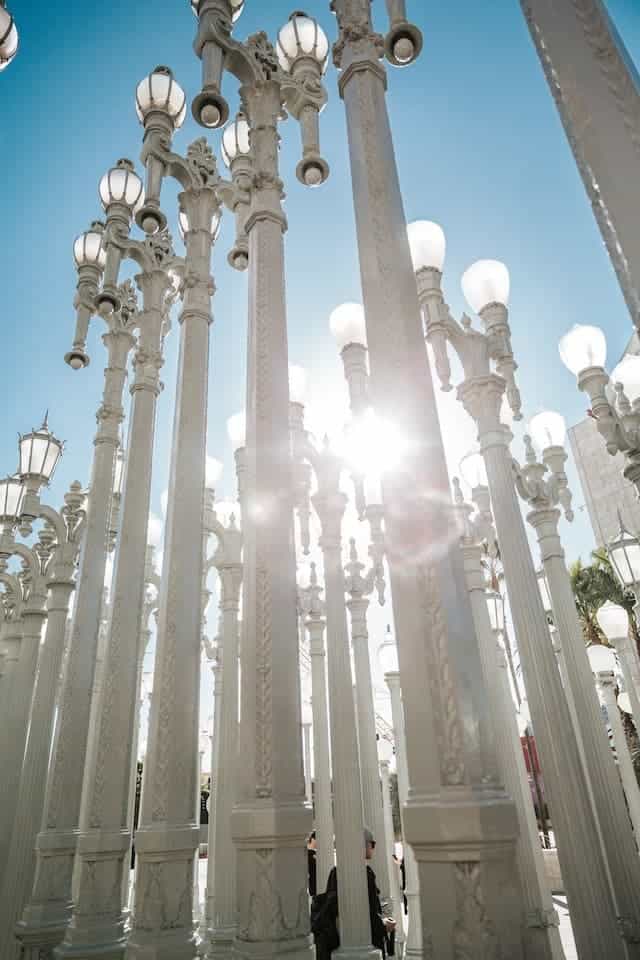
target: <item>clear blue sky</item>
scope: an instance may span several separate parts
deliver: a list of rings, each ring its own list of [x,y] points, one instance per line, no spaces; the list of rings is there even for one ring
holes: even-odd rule
[[[612,359],[621,352],[630,334],[630,322],[516,0],[430,2],[408,0],[410,14],[425,33],[425,48],[419,63],[406,71],[390,70],[389,100],[407,216],[439,220],[448,236],[445,286],[456,315],[464,308],[458,282],[464,267],[479,257],[503,258],[511,270],[513,344],[521,364],[520,383],[527,412],[545,405],[560,409],[571,423],[581,418],[586,404],[557,355],[557,339],[573,322],[594,322],[606,329]],[[96,192],[99,178],[118,157],[138,158],[142,134],[133,109],[135,85],[157,64],[169,64],[191,100],[200,87],[200,66],[191,49],[196,24],[187,0],[111,0],[108,4],[71,0],[61,5],[9,0],[22,37],[19,57],[0,77],[1,178],[0,199],[2,320],[0,334],[5,402],[0,435],[0,470],[15,470],[15,433],[37,425],[48,406],[51,426],[68,444],[50,495],[57,504],[71,479],[87,482],[104,361],[99,320],[94,321],[90,341],[92,364],[85,372],[72,372],[62,361],[72,341],[75,276],[71,253],[73,239],[101,210]],[[332,66],[326,77],[331,100],[321,119],[322,142],[333,176],[320,191],[305,191],[292,174],[299,156],[299,135],[293,121],[284,127],[282,154],[290,229],[287,240],[288,300],[291,360],[311,368],[311,377],[342,377],[326,321],[332,308],[345,299],[360,299],[343,111]],[[229,224],[224,228],[217,248],[208,453],[226,460],[225,492],[233,490],[225,418],[243,406],[247,279],[227,269],[225,257],[233,236]],[[160,513],[160,493],[166,486],[177,339],[173,328],[164,375],[166,389],[159,404],[157,469],[153,481],[153,508]],[[292,9],[290,0],[249,1],[236,29],[240,37],[264,27],[273,37]],[[636,0],[610,0],[609,8],[636,63],[640,62],[640,10]],[[306,7],[333,39],[336,27],[327,0],[308,0]],[[569,538],[570,552],[586,554],[592,545],[582,515]],[[180,150],[202,132],[189,116],[175,143]],[[377,27],[385,29],[384,2],[375,0]],[[170,223],[176,224],[171,188],[164,194]],[[235,103],[234,80],[227,76],[224,92]],[[219,133],[210,138],[218,153]]]

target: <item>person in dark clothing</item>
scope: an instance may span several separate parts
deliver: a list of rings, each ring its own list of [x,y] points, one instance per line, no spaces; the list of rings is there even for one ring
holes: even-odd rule
[[[308,892],[311,897],[315,897],[317,892],[317,858],[316,849],[317,843],[315,829],[309,836],[307,843],[308,869]]]
[[[383,958],[389,955],[389,941],[395,929],[395,920],[383,916],[379,890],[377,886],[375,874],[371,867],[366,865],[372,945],[381,951]],[[339,899],[337,879],[337,869],[333,867],[329,875],[326,891],[327,912],[331,917],[331,921],[324,930],[318,932],[314,930],[316,942],[316,955],[319,960],[325,960],[340,945],[340,941],[336,923],[339,913]],[[371,860],[376,843],[370,830],[364,829],[365,859]]]
[[[394,852],[393,857],[394,863],[399,866],[401,878],[401,888],[405,915],[408,915],[408,905],[405,891],[406,887],[406,875],[404,854],[400,862]]]

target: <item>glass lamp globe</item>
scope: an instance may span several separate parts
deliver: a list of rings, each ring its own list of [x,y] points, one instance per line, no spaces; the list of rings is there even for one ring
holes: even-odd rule
[[[388,740],[383,737],[377,740],[378,755],[380,763],[389,764],[393,756],[394,752],[393,744]]]
[[[17,29],[12,16],[0,2],[0,72],[6,68],[16,56],[19,41]]]
[[[616,660],[615,655],[612,649],[601,644],[594,644],[587,648],[587,652],[593,674],[612,672],[616,670]]]
[[[205,470],[205,484],[207,488],[214,489],[220,478],[223,468],[222,462],[215,458],[207,455],[206,457]]]
[[[19,437],[19,474],[24,479],[33,479],[41,483],[48,483],[52,477],[63,451],[63,445],[48,428],[47,416],[39,429]]]
[[[508,269],[502,262],[494,260],[479,260],[472,264],[463,274],[461,283],[464,296],[473,311],[479,315],[488,304],[496,303],[508,306],[510,287],[510,279]]]
[[[140,122],[144,123],[146,117],[154,111],[160,111],[168,115],[176,129],[182,125],[186,114],[186,94],[175,80],[171,69],[165,66],[157,66],[152,73],[139,83],[136,92],[136,111]]]
[[[599,625],[607,639],[611,642],[617,640],[626,638],[629,630],[629,622],[627,614],[624,608],[607,600],[598,610],[596,616]]]
[[[20,476],[10,476],[0,480],[0,522],[5,523],[12,523],[18,519],[22,512],[22,506],[26,489]]]
[[[609,544],[607,550],[612,565],[621,585],[625,588],[633,588],[640,580],[640,544],[635,536],[626,529],[620,517],[620,528],[615,538]]]
[[[550,593],[544,569],[540,569],[536,574],[538,583],[539,590],[545,612],[548,614],[552,612],[552,606]]]
[[[230,167],[234,159],[240,155],[248,155],[250,152],[250,129],[249,124],[245,116],[240,112],[234,120],[225,127],[222,137],[221,150],[222,157],[226,166]]]
[[[624,388],[624,392],[631,403],[633,403],[640,398],[640,356],[626,355],[616,366],[612,372],[610,379],[613,384],[621,383]]]
[[[559,340],[559,351],[562,362],[575,376],[579,376],[584,370],[593,367],[604,367],[606,362],[606,339],[602,330],[596,326],[576,324]]]
[[[460,473],[465,483],[473,490],[479,487],[488,486],[488,482],[484,460],[483,456],[478,452],[473,451],[466,455],[461,460],[459,466]]]
[[[121,496],[123,485],[125,460],[124,451],[120,446],[116,454],[114,469],[113,493]]]
[[[89,230],[77,237],[73,246],[73,253],[75,262],[77,267],[81,267],[87,265],[94,265],[103,270],[106,262],[106,252],[103,245],[104,235],[104,226],[102,222],[98,221],[94,221],[91,225]]]
[[[362,304],[351,302],[346,302],[334,309],[330,315],[329,324],[331,332],[340,351],[350,344],[359,344],[363,346],[367,346],[365,313]]]
[[[566,438],[566,426],[564,418],[561,414],[553,411],[545,411],[531,418],[529,425],[529,431],[536,448],[541,452],[552,446],[563,446]]]
[[[378,653],[379,662],[384,674],[399,673],[399,665],[397,648],[391,632],[390,626],[388,624],[384,642],[380,645]]]
[[[189,232],[190,229],[188,217],[184,211],[180,210],[178,216],[178,223],[179,231],[182,239],[186,244],[186,236]],[[211,229],[214,241],[217,237],[221,223],[221,212],[219,210],[214,213],[212,220]]]
[[[246,445],[246,415],[245,411],[241,411],[230,417],[227,422],[227,430],[234,452]]]
[[[408,224],[407,229],[410,251],[414,270],[417,274],[422,269],[434,269],[442,272],[445,258],[446,246],[446,240],[443,230],[437,223],[419,219]]]
[[[232,13],[232,21],[235,22],[239,17],[243,10],[245,4],[245,0],[229,0]],[[199,12],[200,0],[191,0],[191,4],[192,10],[195,16],[198,16]]]
[[[323,74],[326,69],[328,61],[329,45],[328,39],[316,20],[301,12],[297,11],[292,14],[287,22],[279,31],[277,40],[276,49],[279,63],[283,71],[290,72],[296,60],[300,58],[309,58],[315,60],[319,65]]]
[[[504,602],[500,593],[492,590],[487,592],[486,599],[492,630],[502,632],[504,629]]]
[[[307,392],[307,375],[306,371],[303,367],[296,365],[289,365],[289,394],[290,402],[302,405],[306,404],[305,403]]]
[[[103,176],[99,186],[99,194],[104,208],[107,209],[110,204],[117,202],[125,205],[134,210],[143,203],[143,185],[142,181],[135,171],[132,161],[125,159],[120,159],[115,167],[111,169]]]
[[[631,715],[633,713],[631,703],[630,697],[628,692],[624,691],[625,692],[620,693],[617,699],[617,703],[620,710],[627,714]]]

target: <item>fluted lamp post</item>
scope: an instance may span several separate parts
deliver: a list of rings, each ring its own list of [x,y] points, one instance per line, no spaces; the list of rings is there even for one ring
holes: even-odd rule
[[[567,456],[563,446],[566,432],[564,418],[554,411],[545,411],[532,418],[529,425],[531,437],[525,436],[525,463],[520,466],[514,461],[516,489],[529,508],[527,520],[535,531],[550,593],[555,625],[559,635],[566,678],[567,696],[572,698],[575,711],[576,735],[582,745],[584,762],[611,876],[611,885],[619,915],[619,928],[630,946],[630,952],[640,951],[640,862],[633,845],[629,819],[603,724],[598,699],[593,686],[590,668],[559,531],[561,509],[568,521],[573,519],[571,496],[565,471]],[[541,453],[538,460],[533,443]]]
[[[481,318],[482,330],[475,328],[466,313],[459,324],[452,316],[442,293],[442,272],[434,261],[437,250],[426,260],[418,256],[414,246],[414,266],[427,339],[433,348],[436,370],[444,388],[450,384],[451,371],[446,346],[451,345],[462,363],[464,378],[456,393],[477,426],[480,448],[485,461],[492,504],[521,662],[557,832],[559,856],[574,916],[577,945],[589,958],[601,955],[626,956],[627,950],[609,882],[609,870],[600,844],[581,759],[549,635],[526,531],[515,489],[510,449],[511,431],[501,422],[501,408],[505,394],[515,420],[521,418],[521,400],[515,377],[517,366],[512,350],[508,308],[511,281],[506,265],[494,260],[477,260],[462,276],[463,293],[471,309]],[[556,725],[563,727],[563,738],[556,737]]]
[[[516,845],[516,855],[523,903],[522,936],[525,956],[531,960],[556,960],[563,956],[558,929],[558,920],[547,884],[537,827],[516,719],[514,702],[507,670],[507,658],[501,636],[504,630],[504,605],[502,596],[496,591],[487,589],[485,572],[482,566],[482,543],[496,540],[492,517],[488,502],[488,488],[476,486],[477,512],[471,503],[465,503],[459,484],[454,477],[454,497],[461,527],[461,544],[466,578],[487,690],[492,704],[493,728],[496,741],[496,757],[500,774],[516,805],[520,829]],[[465,459],[468,472],[473,461],[473,457]]]
[[[405,960],[423,960],[423,950],[421,912],[420,881],[416,857],[407,839],[404,826],[404,811],[409,792],[409,786],[403,706],[397,649],[389,625],[384,640],[379,648],[378,657],[390,696],[394,737],[398,794],[402,829],[406,884],[405,893],[407,899],[408,925],[405,947]]]
[[[615,648],[617,654],[625,684],[625,690],[630,702],[631,711],[635,724],[640,724],[640,674],[638,668],[638,657],[634,641],[630,636],[629,619],[625,608],[608,601],[597,610],[596,617],[599,625],[610,644]]]
[[[628,748],[619,712],[617,701],[616,659],[613,650],[600,644],[593,644],[587,650],[589,662],[612,729],[618,764],[618,769],[636,839],[636,844],[640,844],[640,791]],[[604,720],[601,714],[601,723],[604,731]],[[637,854],[635,844],[632,851]]]
[[[13,18],[7,9],[4,0],[0,0],[0,73],[13,61],[17,53],[19,41],[18,32]]]
[[[592,414],[598,431],[603,438],[608,454],[623,453],[625,458],[624,476],[640,490],[640,356],[626,355],[609,375],[605,368],[607,348],[605,334],[596,326],[576,324],[559,340],[559,352],[564,365],[576,376],[578,388],[589,396]],[[621,565],[619,575],[625,578],[632,573],[638,573],[640,546],[626,556],[632,568],[628,570]]]
[[[402,957],[404,944],[403,903],[400,872],[398,865],[394,859],[395,849],[395,831],[394,831],[390,781],[390,765],[394,751],[392,742],[384,737],[379,737],[377,744],[382,792],[384,855],[386,861],[389,880],[389,890],[391,901],[389,914],[396,919],[395,938],[398,955]]]
[[[241,85],[243,113],[248,123],[252,171],[245,228],[249,278],[248,380],[246,420],[246,497],[244,555],[243,631],[241,645],[241,764],[237,802],[231,827],[237,848],[238,882],[238,929],[234,949],[242,956],[261,951],[276,952],[285,939],[289,952],[304,955],[310,950],[305,853],[305,839],[311,828],[311,812],[304,795],[298,669],[297,603],[289,447],[284,234],[287,229],[278,154],[280,121],[291,115],[299,121],[302,138],[302,156],[296,175],[305,185],[317,186],[328,176],[328,166],[319,153],[317,116],[327,100],[322,80],[328,57],[328,41],[313,19],[296,12],[279,32],[277,49],[261,31],[241,43],[233,37],[233,23],[242,6],[229,0],[199,0],[193,6],[199,20],[194,49],[202,62],[202,88],[191,107],[197,121],[208,128],[223,126],[229,110],[221,88],[225,69],[234,75]]]

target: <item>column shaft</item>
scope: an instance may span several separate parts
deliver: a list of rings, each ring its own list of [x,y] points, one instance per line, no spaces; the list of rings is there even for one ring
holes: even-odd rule
[[[234,948],[239,957],[276,956],[282,950],[306,957],[310,950],[305,840],[311,828],[311,811],[305,800],[302,756],[295,546],[293,534],[293,497],[288,423],[289,403],[283,231],[287,225],[281,209],[282,187],[278,170],[278,119],[281,114],[280,89],[273,81],[266,81],[259,86],[242,88],[251,131],[255,186],[246,228],[249,241],[249,313],[246,421],[246,470],[244,528],[243,622],[241,648],[241,708],[239,792],[231,823],[237,856],[238,928]]]
[[[485,461],[493,509],[528,698],[558,845],[558,854],[572,914],[574,934],[580,955],[583,960],[624,957],[626,952],[617,927],[615,910],[605,862],[578,748],[552,647],[524,525],[514,485],[511,459],[504,431],[479,434]]]
[[[618,711],[615,690],[615,679],[606,675],[600,675],[599,681],[612,730],[618,758],[618,769],[628,806],[629,815],[633,824],[636,837],[640,837],[640,791],[626,741],[623,728]],[[632,852],[636,854],[635,847]]]
[[[108,333],[104,338],[108,351],[108,364],[105,374],[103,402],[98,412],[98,428],[95,439],[83,546],[76,585],[76,601],[52,753],[47,776],[41,832],[36,841],[36,863],[34,885],[17,932],[27,960],[50,960],[52,948],[62,939],[72,906],[72,872],[78,829],[83,776],[91,727],[90,718],[100,627],[107,552],[107,542],[119,424],[123,418],[122,397],[126,375],[127,358],[133,339],[130,333]]]
[[[560,512],[555,509],[543,510],[532,510],[528,518],[536,532],[552,603],[555,623],[559,633],[566,666],[567,678],[572,693],[584,751],[587,776],[590,782],[596,816],[600,829],[621,931],[627,936],[629,956],[640,956],[640,861],[613,756],[609,744],[595,687],[557,527]]]
[[[20,917],[32,884],[35,864],[35,839],[41,823],[44,800],[43,786],[46,782],[53,729],[55,704],[64,648],[69,602],[74,587],[73,566],[60,564],[53,579],[48,583],[47,621],[33,694],[29,720],[29,729],[22,768],[1,897],[0,956],[8,958],[17,952],[18,945],[14,938],[14,924]]]
[[[108,636],[98,706],[94,714],[95,734],[86,763],[73,880],[73,912],[57,957],[83,957],[89,948],[93,957],[115,958],[123,954],[127,936],[125,906],[122,895],[124,870],[128,870],[131,835],[129,817],[135,722],[138,702],[137,670],[144,595],[145,563],[157,396],[160,390],[159,373],[164,294],[169,282],[162,268],[137,276],[145,297],[140,344],[135,357],[135,377],[133,385],[121,521],[121,531],[116,553]]]
[[[383,809],[377,749],[375,710],[369,651],[369,639],[366,619],[369,602],[366,597],[350,599],[347,603],[351,616],[352,647],[354,663],[357,737],[362,786],[364,821],[380,844],[373,858],[372,863],[383,898],[392,900],[387,858],[385,854]]]
[[[212,779],[215,778],[215,805],[210,809],[209,826],[209,867],[207,876],[206,953],[207,960],[230,958],[237,926],[236,865],[236,853],[229,827],[236,795],[238,768],[238,675],[239,596],[241,567],[219,569],[221,584],[221,629],[219,638],[222,676],[221,690],[215,694],[220,706],[215,712],[219,723],[215,730],[215,765],[212,769]]]
[[[316,870],[318,893],[325,890],[329,873],[335,862],[333,837],[334,833],[331,786],[331,766],[327,696],[326,658],[324,636],[324,622],[308,620],[306,624],[310,639],[311,678],[312,690],[311,699],[313,723],[314,776],[314,822],[316,833]]]
[[[343,504],[329,530],[331,506],[326,512],[319,508],[322,526],[321,546],[323,555],[326,603],[329,706],[334,803],[334,819],[340,924],[341,947],[367,955],[372,948],[366,875],[364,863],[363,814],[360,770],[358,760],[355,707],[352,687],[344,576],[342,567],[339,531]]]
[[[408,926],[405,953],[406,960],[422,960],[423,956],[422,933],[423,927],[421,914],[422,904],[420,893],[420,879],[417,861],[413,849],[407,841],[404,829],[405,808],[409,791],[404,712],[400,684],[399,674],[387,674],[385,678],[390,692],[395,745],[396,768],[403,835],[403,851],[406,883],[405,894],[407,898]]]
[[[3,773],[0,779],[0,864],[7,865],[13,824],[28,731],[29,717],[39,658],[42,632],[47,617],[43,602],[36,600],[35,609],[30,609],[29,603],[23,613],[23,624],[18,661],[13,671],[7,711],[0,750],[0,755]]]
[[[166,957],[189,960],[196,955],[196,933],[193,920],[193,877],[199,842],[199,708],[201,648],[202,538],[206,444],[211,280],[210,267],[212,242],[211,221],[217,203],[212,190],[183,193],[190,227],[185,237],[187,248],[186,263],[189,277],[180,318],[180,343],[157,636],[146,761],[143,775],[145,783],[136,840],[137,859],[134,912],[127,957]]]
[[[504,898],[516,869],[512,850],[516,828],[515,808],[495,779],[495,764],[486,699],[451,511],[442,508],[450,499],[449,483],[431,379],[425,351],[419,305],[385,97],[385,72],[378,62],[381,44],[371,28],[369,4],[334,3],[343,33],[333,52],[342,70],[338,85],[345,104],[362,288],[366,316],[372,399],[377,413],[406,433],[408,452],[401,466],[386,476],[383,491],[389,566],[407,727],[407,754],[411,788],[405,818],[405,835],[420,862],[423,923],[434,953],[442,960],[452,960],[463,941],[475,938],[465,906],[473,889],[486,905],[480,921],[487,935],[487,956],[498,956],[500,949],[514,958],[519,955],[519,905],[514,897]],[[442,837],[449,838],[445,855]],[[460,815],[464,804],[469,816]]]
[[[496,636],[492,630],[487,605],[483,571],[480,566],[481,548],[473,544],[463,545],[467,582],[487,690],[493,709],[498,761],[502,778],[516,805],[520,830],[516,846],[516,856],[523,897],[523,943],[526,960],[563,960],[564,956],[558,928],[558,917],[554,907],[545,872],[543,856],[524,758],[507,671],[508,667],[505,653],[499,648]]]
[[[381,772],[384,830],[384,851],[387,861],[387,867],[390,883],[390,894],[395,908],[393,916],[396,920],[395,937],[396,948],[399,956],[403,956],[404,935],[403,920],[403,899],[401,887],[399,870],[393,857],[395,850],[395,836],[391,803],[389,765],[388,763],[381,763],[380,768]]]

